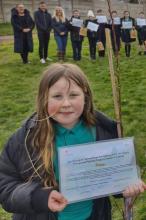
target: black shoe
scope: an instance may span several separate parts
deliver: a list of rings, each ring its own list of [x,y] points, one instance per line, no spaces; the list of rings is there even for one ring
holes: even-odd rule
[[[140,51],[139,50],[138,55],[142,55],[142,52]]]
[[[126,57],[130,57],[130,54],[126,54]]]

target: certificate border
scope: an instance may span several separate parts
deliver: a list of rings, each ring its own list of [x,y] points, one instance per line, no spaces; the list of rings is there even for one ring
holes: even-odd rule
[[[60,154],[61,150],[66,148],[67,149],[71,147],[73,148],[78,146],[83,147],[84,147],[89,144],[93,145],[102,143],[107,142],[114,142],[122,140],[130,139],[133,143],[134,159],[134,165],[136,166],[137,172],[137,176],[139,179],[139,173],[137,167],[136,153],[135,148],[135,141],[134,137],[125,137],[123,138],[117,138],[105,140],[102,140],[94,142],[86,143],[71,145],[63,146],[59,148],[58,149],[58,163],[59,167],[61,166],[60,159]],[[119,192],[110,193],[98,196],[92,196],[89,198],[80,199],[73,201],[69,201],[69,204],[78,202],[82,201],[91,200],[97,198],[101,198],[107,196],[113,195],[120,194],[123,192],[121,191],[117,191]],[[59,173],[59,189],[61,193],[61,187],[62,189],[61,184],[62,184],[61,181],[60,170]]]

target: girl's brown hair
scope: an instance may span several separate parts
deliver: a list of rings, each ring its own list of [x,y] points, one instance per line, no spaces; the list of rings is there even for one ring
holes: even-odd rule
[[[85,97],[85,104],[83,112],[82,117],[85,122],[87,126],[95,125],[95,115],[93,106],[92,95],[87,78],[81,69],[77,66],[73,64],[63,64],[57,63],[49,66],[49,67],[44,73],[42,78],[40,82],[38,94],[37,99],[37,122],[35,127],[31,136],[32,141],[32,145],[38,153],[42,163],[41,166],[36,168],[38,173],[40,173],[43,178],[43,182],[45,186],[56,186],[56,182],[54,173],[53,168],[54,146],[54,135],[55,137],[53,126],[53,119],[48,114],[48,99],[49,91],[50,87],[54,85],[60,78],[65,77],[69,82],[73,81],[83,90]]]

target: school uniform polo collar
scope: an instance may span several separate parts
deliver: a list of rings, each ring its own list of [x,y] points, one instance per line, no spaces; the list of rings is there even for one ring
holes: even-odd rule
[[[77,122],[73,128],[69,129],[64,127],[57,123],[54,124],[54,127],[57,134],[61,134],[61,135],[69,133],[73,133],[73,134],[81,131],[81,128],[83,124],[83,120],[81,118],[81,120]]]

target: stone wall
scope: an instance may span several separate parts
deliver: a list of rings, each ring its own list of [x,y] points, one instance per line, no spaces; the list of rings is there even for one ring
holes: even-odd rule
[[[98,9],[102,9],[108,16],[108,9],[107,5],[106,0],[60,0],[61,4],[65,11],[66,16],[69,17],[71,16],[72,9],[79,9],[81,12],[81,16],[85,18],[87,16],[87,12],[90,8],[91,9],[95,12],[96,15],[96,10]],[[136,17],[139,11],[143,10],[143,5],[133,4],[129,4],[117,1],[118,0],[112,0],[112,10],[117,10],[121,17],[124,10],[129,10],[131,14],[131,16]],[[4,1],[0,1],[0,22],[8,22],[10,21],[11,13],[11,9],[17,4],[21,2],[20,0],[2,0]],[[36,10],[38,7],[40,1],[38,0],[29,1],[31,0],[26,0],[22,2],[26,5],[24,6],[31,12],[32,16],[35,9]],[[48,0],[46,2],[48,6],[48,10],[53,14],[54,9],[57,4],[58,6],[58,0]]]

